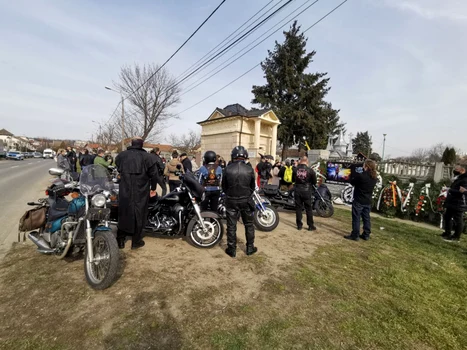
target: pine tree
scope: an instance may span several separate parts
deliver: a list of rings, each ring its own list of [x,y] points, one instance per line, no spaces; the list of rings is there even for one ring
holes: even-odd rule
[[[331,103],[325,101],[324,99],[329,91],[327,73],[305,73],[312,61],[315,51],[307,53],[306,48],[307,40],[302,32],[300,34],[300,28],[295,21],[288,32],[284,32],[285,40],[281,45],[276,41],[274,51],[268,51],[268,57],[261,64],[267,84],[260,86],[253,86],[252,91],[255,97],[252,101],[253,104],[258,104],[263,108],[272,108],[281,121],[278,131],[278,139],[284,151],[295,143],[304,139],[308,142],[311,148],[325,148],[329,134],[334,135],[343,124],[339,123],[338,110],[333,109]]]
[[[446,147],[443,153],[441,161],[446,165],[450,164],[449,163],[450,152],[450,148],[448,147]]]
[[[371,137],[367,131],[364,132],[357,132],[357,133],[356,137],[352,140],[353,149],[354,153],[361,153],[367,156],[371,155],[372,146],[372,142]]]

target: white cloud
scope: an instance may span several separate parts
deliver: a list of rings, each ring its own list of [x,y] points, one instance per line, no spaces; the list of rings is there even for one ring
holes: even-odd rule
[[[411,13],[429,20],[438,19],[447,19],[455,21],[467,21],[467,1],[463,0],[384,0],[384,3],[388,6]]]

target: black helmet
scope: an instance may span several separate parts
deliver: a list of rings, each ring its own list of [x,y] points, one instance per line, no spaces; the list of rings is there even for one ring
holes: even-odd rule
[[[232,150],[231,154],[232,160],[234,160],[240,158],[247,159],[248,157],[248,153],[246,149],[242,146],[237,146]]]
[[[204,161],[206,164],[211,163],[215,163],[217,159],[217,156],[215,152],[213,151],[206,151],[204,155]]]

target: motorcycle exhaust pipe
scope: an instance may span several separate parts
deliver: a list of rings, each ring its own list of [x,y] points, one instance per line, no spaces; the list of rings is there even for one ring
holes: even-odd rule
[[[37,245],[38,249],[41,253],[50,254],[54,253],[54,251],[50,246],[43,238],[39,238],[39,234],[37,231],[33,231],[28,234],[28,238],[35,244]]]

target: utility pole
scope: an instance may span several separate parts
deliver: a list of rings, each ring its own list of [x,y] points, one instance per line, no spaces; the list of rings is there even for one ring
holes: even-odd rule
[[[124,129],[124,98],[122,92],[120,91],[115,90],[107,86],[105,86],[105,89],[115,92],[120,94],[121,98],[122,110],[121,121],[122,135],[121,146],[123,152],[124,150],[125,145],[124,140],[125,136]]]
[[[382,158],[382,161],[384,161],[385,147],[386,135],[388,134],[383,134],[384,137],[383,142]]]

